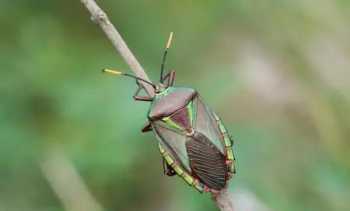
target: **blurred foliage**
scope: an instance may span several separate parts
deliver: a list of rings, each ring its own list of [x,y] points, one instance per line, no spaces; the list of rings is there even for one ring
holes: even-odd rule
[[[235,151],[238,161],[238,173],[229,186],[231,190],[246,189],[253,193],[271,210],[293,211],[298,210],[350,210],[350,145],[348,139],[350,132],[350,80],[349,76],[350,36],[350,1],[340,0],[303,1],[299,0],[263,1],[242,0],[228,1],[154,1],[142,0],[118,1],[99,1],[154,81],[159,77],[160,57],[169,32],[175,31],[175,38],[166,67],[177,70],[177,84],[196,88],[223,119],[235,140]],[[60,147],[74,164],[96,200],[107,210],[178,210],[187,211],[216,209],[209,196],[201,195],[178,178],[163,177],[161,162],[155,139],[152,134],[141,134],[140,130],[146,120],[147,103],[135,103],[131,97],[136,87],[133,80],[108,77],[100,73],[101,68],[108,67],[129,70],[98,27],[90,21],[88,14],[79,1],[0,0],[0,64],[2,69],[0,83],[0,210],[22,211],[39,210],[51,211],[64,210],[62,203],[51,188],[38,166],[52,147]]]

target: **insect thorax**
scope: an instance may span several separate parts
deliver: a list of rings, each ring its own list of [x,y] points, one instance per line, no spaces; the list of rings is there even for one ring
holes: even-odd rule
[[[157,93],[151,105],[148,117],[151,121],[158,120],[170,116],[179,110],[185,107],[189,104],[189,103],[197,94],[197,92],[193,89],[189,88],[177,87],[170,87],[159,93]]]

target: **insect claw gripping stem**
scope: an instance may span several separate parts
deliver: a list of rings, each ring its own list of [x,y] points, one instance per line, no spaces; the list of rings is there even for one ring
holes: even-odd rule
[[[136,82],[138,87],[133,96],[133,99],[136,101],[153,101],[153,97],[147,96],[140,96],[139,94],[140,92],[143,88],[137,80]]]

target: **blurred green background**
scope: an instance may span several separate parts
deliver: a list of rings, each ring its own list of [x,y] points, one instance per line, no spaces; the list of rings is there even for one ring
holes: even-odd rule
[[[169,32],[175,31],[174,42],[169,54],[167,68],[177,70],[177,85],[195,87],[222,118],[235,140],[235,151],[238,162],[238,173],[229,185],[238,210],[310,211],[350,210],[350,85],[350,1],[342,0],[292,0],[168,1],[133,0],[125,1],[103,0],[98,3],[104,8],[152,79],[158,80],[161,55]],[[108,67],[129,71],[128,67],[116,52],[98,26],[90,21],[89,14],[78,0],[49,1],[45,0],[0,0],[0,70],[0,211],[117,210],[174,211],[217,210],[208,194],[201,195],[178,178],[164,176],[155,137],[150,133],[143,135],[140,131],[145,122],[148,103],[134,102],[131,97],[136,88],[134,80],[106,76],[100,73],[101,68]]]

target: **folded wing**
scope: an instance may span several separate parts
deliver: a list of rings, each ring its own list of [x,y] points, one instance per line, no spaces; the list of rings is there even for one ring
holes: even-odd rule
[[[212,189],[219,190],[225,187],[227,174],[228,171],[224,156],[218,149],[215,145],[211,143],[207,137],[201,133],[195,132],[194,136],[189,137],[186,143],[186,147],[193,175],[198,177],[205,185]]]

